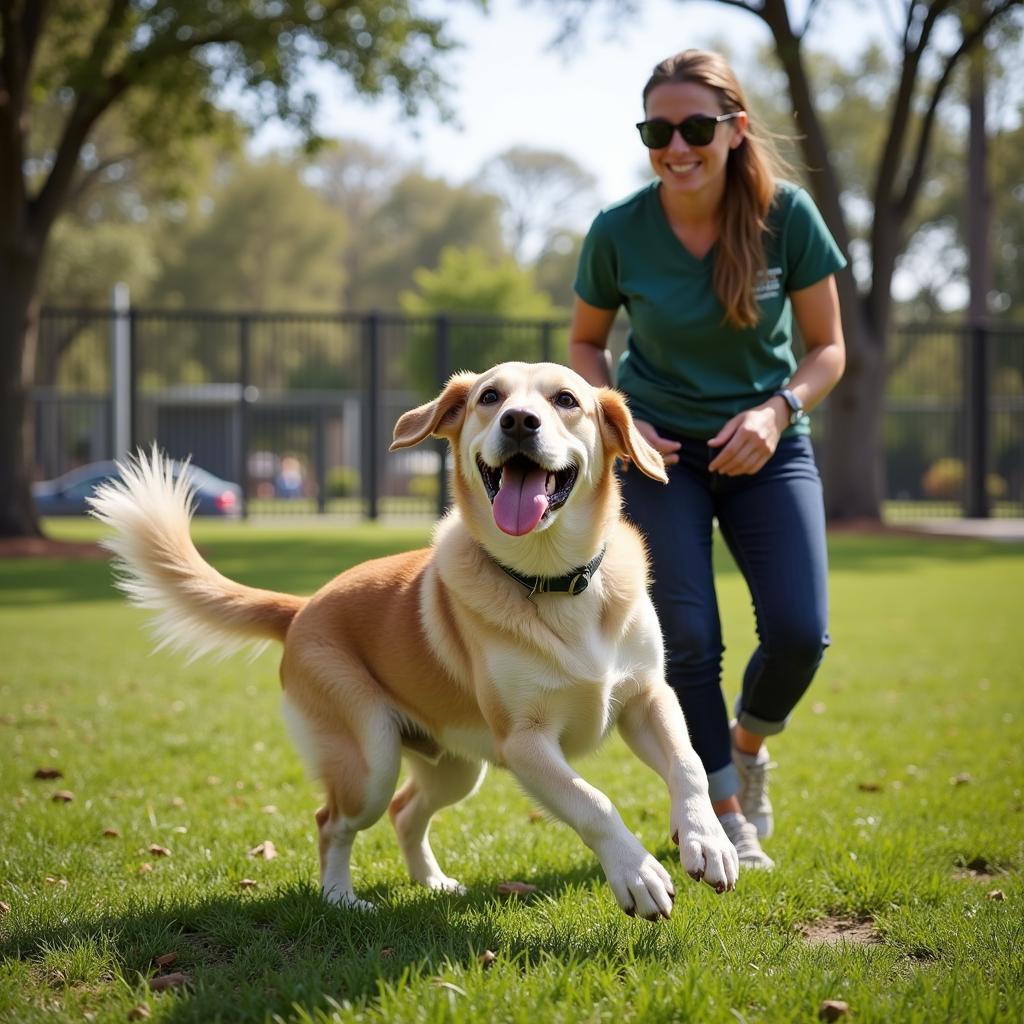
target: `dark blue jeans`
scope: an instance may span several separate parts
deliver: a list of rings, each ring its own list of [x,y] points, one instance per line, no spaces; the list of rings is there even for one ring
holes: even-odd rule
[[[728,715],[721,687],[722,633],[712,567],[712,528],[715,519],[751,593],[759,643],[747,665],[735,711],[740,724],[763,737],[780,732],[813,678],[828,643],[827,558],[822,489],[809,437],[783,437],[770,461],[755,475],[732,477],[709,472],[707,466],[716,453],[701,440],[683,439],[679,463],[669,467],[667,487],[631,468],[621,476],[627,515],[646,535],[653,578],[652,595],[666,643],[666,675],[683,708],[692,742],[708,773],[712,800],[721,800],[738,792],[738,778],[732,763]]]

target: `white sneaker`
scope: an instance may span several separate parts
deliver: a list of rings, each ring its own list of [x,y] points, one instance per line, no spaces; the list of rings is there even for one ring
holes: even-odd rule
[[[719,816],[719,820],[727,836],[737,850],[741,870],[750,868],[754,869],[769,870],[774,868],[774,861],[762,850],[755,826],[739,813],[734,812]]]
[[[757,754],[747,754],[739,751],[733,743],[732,750],[732,758],[740,779],[740,790],[738,796],[744,817],[755,826],[759,838],[766,839],[773,833],[773,809],[768,796],[768,772],[777,766],[770,759],[766,746],[762,745]]]

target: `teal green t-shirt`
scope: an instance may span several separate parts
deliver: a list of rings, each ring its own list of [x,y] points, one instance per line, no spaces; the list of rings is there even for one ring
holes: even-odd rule
[[[764,237],[766,268],[754,287],[761,313],[759,322],[751,328],[738,328],[725,323],[725,310],[712,289],[715,248],[699,260],[677,240],[662,209],[657,180],[627,198],[600,211],[583,243],[574,289],[586,303],[606,310],[625,306],[631,323],[628,344],[619,364],[616,386],[626,394],[634,415],[679,436],[710,439],[733,415],[759,404],[787,383],[798,364],[793,349],[793,314],[789,293],[811,286],[845,266],[847,262],[806,190],[783,181],[778,184]],[[811,429],[806,419],[785,433],[807,433]]]

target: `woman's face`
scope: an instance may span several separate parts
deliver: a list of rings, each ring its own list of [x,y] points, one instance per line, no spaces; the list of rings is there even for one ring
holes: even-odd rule
[[[670,141],[665,147],[648,150],[651,166],[665,189],[674,194],[706,195],[718,199],[725,184],[726,166],[730,151],[742,142],[748,117],[742,112],[735,118],[717,124],[713,140],[707,146],[692,146],[685,142],[678,131],[674,131]],[[723,113],[718,93],[709,87],[693,82],[661,84],[652,89],[647,98],[645,114],[648,120],[664,120],[675,125],[696,114],[717,116]]]

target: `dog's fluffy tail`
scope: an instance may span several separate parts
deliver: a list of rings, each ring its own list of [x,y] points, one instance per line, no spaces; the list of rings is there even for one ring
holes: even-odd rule
[[[191,540],[189,527],[196,503],[186,470],[175,477],[172,463],[154,447],[148,456],[143,452],[119,467],[122,479],[104,483],[89,500],[94,516],[114,531],[102,544],[114,554],[119,587],[135,605],[157,611],[153,626],[160,647],[188,650],[193,658],[211,652],[224,656],[252,642],[261,648],[271,640],[282,641],[294,616],[306,602],[303,598],[248,587],[231,581],[212,568],[201,556]]]

